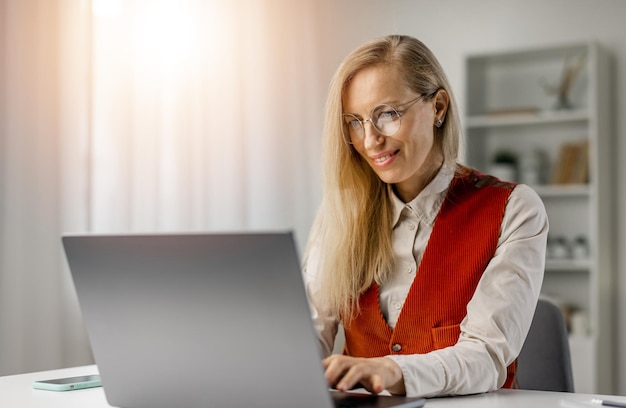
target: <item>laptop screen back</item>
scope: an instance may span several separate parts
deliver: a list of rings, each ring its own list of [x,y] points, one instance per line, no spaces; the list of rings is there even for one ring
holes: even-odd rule
[[[111,405],[130,408],[189,407],[275,407],[279,406],[328,407],[330,403],[304,289],[292,233],[246,233],[242,234],[113,235],[65,236],[63,242],[96,362],[100,372],[107,400]]]

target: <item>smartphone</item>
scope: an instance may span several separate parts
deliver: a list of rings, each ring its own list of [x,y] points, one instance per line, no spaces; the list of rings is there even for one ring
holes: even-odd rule
[[[64,378],[46,380],[34,381],[33,384],[33,388],[37,389],[55,391],[68,391],[87,388],[98,387],[102,385],[99,375],[89,375],[85,376],[81,376]]]

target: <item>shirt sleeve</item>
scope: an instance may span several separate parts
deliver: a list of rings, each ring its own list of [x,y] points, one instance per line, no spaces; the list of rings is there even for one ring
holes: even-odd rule
[[[320,344],[320,351],[323,359],[328,356],[333,352],[335,339],[338,331],[339,323],[339,318],[329,312],[319,299],[319,289],[317,276],[319,259],[319,247],[313,245],[307,257],[303,270],[303,278],[308,299],[314,328],[318,336]]]
[[[388,356],[402,368],[407,396],[427,396],[465,394],[487,392],[500,388],[506,380],[507,368],[518,356],[529,329],[541,288],[544,271],[548,221],[544,206],[536,192],[526,185],[517,185],[511,194],[506,207],[496,251],[483,274],[475,292],[467,307],[467,314],[460,326],[461,332],[458,342],[453,346],[425,354]]]

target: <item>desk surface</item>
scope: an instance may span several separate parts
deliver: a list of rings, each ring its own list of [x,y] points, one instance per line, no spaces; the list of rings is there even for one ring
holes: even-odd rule
[[[32,389],[32,382],[36,380],[84,375],[97,373],[97,367],[93,365],[79,367],[0,377],[0,407],[25,408],[81,408],[85,407],[94,408],[109,408],[102,387],[65,392],[57,392]],[[488,408],[509,408],[526,407],[541,408],[545,407],[580,408],[598,406],[590,403],[593,398],[600,398],[626,403],[626,397],[618,396],[603,396],[583,394],[519,390],[500,390],[491,393],[459,397],[435,398],[427,400],[426,407],[453,408],[457,407]]]

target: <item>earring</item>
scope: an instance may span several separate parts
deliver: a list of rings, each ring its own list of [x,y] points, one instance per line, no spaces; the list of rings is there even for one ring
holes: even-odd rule
[[[436,122],[435,126],[438,128],[440,128],[442,126],[443,122],[441,119],[438,119]]]

